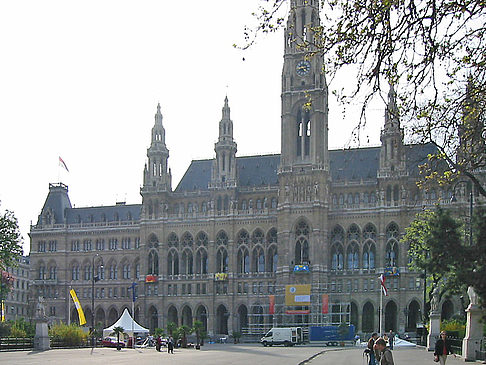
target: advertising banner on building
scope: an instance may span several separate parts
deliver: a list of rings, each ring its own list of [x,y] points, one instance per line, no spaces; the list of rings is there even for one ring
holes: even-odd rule
[[[310,305],[310,301],[311,285],[309,284],[305,284],[301,285],[286,285],[285,294],[285,306],[306,306]]]
[[[328,314],[329,312],[329,298],[328,294],[323,294],[322,297],[322,314]]]
[[[272,315],[275,313],[275,295],[269,295],[269,314]]]

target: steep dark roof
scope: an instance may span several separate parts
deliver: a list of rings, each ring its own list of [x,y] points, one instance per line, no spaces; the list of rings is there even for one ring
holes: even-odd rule
[[[84,208],[73,208],[66,210],[66,219],[68,224],[85,223],[107,222],[122,221],[128,221],[132,220],[136,221],[140,219],[141,204],[126,205],[124,204],[118,204],[114,206],[82,207]]]
[[[356,181],[376,179],[379,167],[380,147],[374,147],[334,150],[329,151],[330,157],[330,172],[333,182],[346,181]],[[253,187],[265,185],[278,185],[277,171],[280,161],[280,154],[256,156],[237,157],[238,183],[240,187]],[[213,160],[193,160],[177,187],[176,192],[202,191],[207,190],[211,177],[211,168]],[[428,154],[435,152],[435,147],[429,143],[425,145],[405,145],[404,149],[406,156],[406,166],[410,176],[418,176],[419,170],[417,166],[425,162]]]
[[[102,222],[125,221],[133,220],[136,221],[140,219],[141,204],[132,205],[118,204],[114,206],[105,206],[78,208],[72,208],[68,194],[68,187],[63,184],[50,184],[47,198],[38,219],[38,224],[42,224],[42,215],[50,209],[53,214],[55,219],[53,223],[58,224],[92,223]]]
[[[238,185],[244,187],[249,187],[267,185],[278,185],[277,175],[277,171],[280,160],[280,155],[275,154],[273,155],[268,155],[241,157],[237,157]],[[203,190],[208,190],[208,185],[211,179],[211,169],[213,160],[193,160],[177,187],[175,191],[179,192]]]
[[[351,181],[369,180],[377,177],[377,173],[379,166],[380,147],[369,147],[367,148],[333,150],[329,151],[330,163],[330,171],[333,182],[346,181],[344,180]]]
[[[68,194],[68,187],[63,184],[49,184],[49,192],[41,212],[38,219],[38,224],[41,224],[42,215],[49,210],[53,212],[54,218],[56,224],[65,224],[65,210],[71,208],[71,205]]]

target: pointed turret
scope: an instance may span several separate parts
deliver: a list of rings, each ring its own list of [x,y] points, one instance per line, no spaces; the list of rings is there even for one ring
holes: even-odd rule
[[[396,100],[397,96],[393,85],[391,83],[388,94],[388,100],[385,112],[385,123],[380,137],[382,144],[380,156],[380,172],[381,176],[388,176],[398,174],[405,172],[405,164],[403,144],[403,130],[400,125],[399,111]]]
[[[144,188],[149,187],[152,189],[154,188],[158,191],[171,191],[171,176],[170,171],[168,168],[168,163],[169,151],[166,146],[165,141],[165,130],[162,123],[163,119],[160,103],[158,103],[154,126],[151,133],[151,144],[147,151],[148,162],[145,166],[144,171]]]
[[[211,183],[211,187],[236,186],[236,159],[237,145],[233,138],[233,123],[230,117],[230,109],[227,95],[224,101],[224,105],[222,109],[222,118],[219,124],[219,134],[218,141],[215,144],[216,159],[213,161]]]

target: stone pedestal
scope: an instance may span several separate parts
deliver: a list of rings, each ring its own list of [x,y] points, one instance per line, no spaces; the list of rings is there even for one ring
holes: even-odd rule
[[[430,324],[429,333],[427,339],[427,349],[430,351],[434,351],[436,342],[440,334],[440,313],[434,312],[433,311],[430,315]]]
[[[46,320],[37,320],[36,325],[36,331],[34,339],[34,349],[42,351],[51,349],[50,348],[50,342],[48,334],[48,324]]]
[[[480,343],[482,338],[483,326],[480,322],[482,315],[482,311],[478,305],[471,305],[466,309],[467,315],[466,334],[463,340],[462,349],[462,354],[466,362],[467,361],[476,361],[476,351],[480,351]]]

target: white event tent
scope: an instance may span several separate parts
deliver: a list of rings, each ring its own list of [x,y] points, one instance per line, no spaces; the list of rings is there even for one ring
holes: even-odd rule
[[[107,328],[103,329],[103,337],[110,336],[113,332],[114,327],[122,327],[125,333],[132,338],[134,333],[149,333],[149,330],[145,328],[140,325],[135,321],[134,321],[132,317],[126,308],[120,317],[114,324]]]

